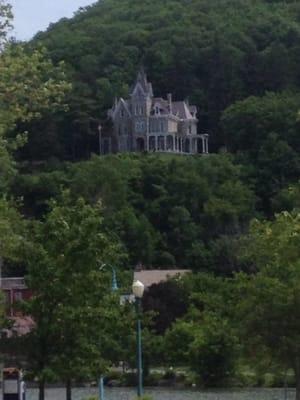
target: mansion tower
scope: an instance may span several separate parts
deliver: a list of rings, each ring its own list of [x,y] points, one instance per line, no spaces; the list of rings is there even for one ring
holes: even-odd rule
[[[208,134],[198,134],[197,129],[198,120],[197,117],[197,108],[193,105],[189,105],[187,101],[173,101],[171,93],[167,95],[167,100],[159,97],[154,97],[152,85],[147,79],[145,72],[141,69],[128,99],[116,99],[113,107],[108,111],[108,115],[114,125],[110,135],[102,138],[101,147],[101,153],[119,152],[152,151],[190,154],[203,153],[208,153]]]

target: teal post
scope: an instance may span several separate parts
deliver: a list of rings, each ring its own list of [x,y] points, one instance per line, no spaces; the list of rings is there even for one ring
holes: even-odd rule
[[[143,393],[143,378],[142,357],[142,342],[141,321],[141,299],[137,298],[136,299],[136,303],[137,323],[137,330],[136,334],[137,344],[137,379],[138,377],[137,394],[138,398],[142,397]]]
[[[112,280],[111,289],[113,292],[118,290],[118,288],[116,272],[115,268],[109,264],[102,264],[100,268],[100,271],[104,270],[107,267],[111,269],[112,275]]]
[[[99,399],[101,400],[105,400],[104,393],[104,383],[103,376],[101,376],[99,380]]]
[[[102,271],[105,267],[109,267],[111,269],[112,273],[112,283],[111,288],[112,292],[114,292],[118,290],[118,286],[117,281],[116,272],[115,268],[110,265],[104,264],[102,264],[100,268],[100,271]],[[102,375],[99,380],[99,400],[105,400],[104,385],[104,379]]]
[[[113,292],[118,290],[118,287],[116,274],[116,270],[112,267],[112,288],[111,288]]]

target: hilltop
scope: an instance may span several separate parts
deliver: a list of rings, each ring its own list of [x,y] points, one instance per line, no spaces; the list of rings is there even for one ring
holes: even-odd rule
[[[280,98],[283,91],[298,92],[300,80],[299,69],[300,46],[300,6],[297,2],[256,0],[167,0],[163,1],[111,0],[102,0],[89,7],[82,9],[71,19],[64,19],[50,26],[46,32],[40,32],[29,45],[34,46],[40,44],[46,47],[54,62],[65,61],[69,78],[73,84],[73,90],[69,98],[69,110],[67,114],[48,117],[30,128],[31,134],[29,143],[23,157],[28,159],[48,159],[52,157],[76,160],[89,157],[92,152],[97,152],[97,126],[99,120],[105,120],[107,109],[111,107],[114,96],[127,95],[128,89],[133,82],[140,64],[144,66],[159,95],[172,92],[178,100],[190,95],[190,103],[198,105],[200,129],[211,133],[211,150],[216,151],[225,145],[229,149],[235,151],[240,148],[247,150],[249,146],[248,141],[239,132],[240,124],[229,125],[221,121],[224,110],[238,102],[258,98],[258,109],[267,92],[276,92]],[[289,100],[291,110],[299,109],[299,98],[294,97]],[[296,118],[293,114],[284,117],[283,125],[288,122],[287,117]],[[257,119],[255,113],[251,119]]]

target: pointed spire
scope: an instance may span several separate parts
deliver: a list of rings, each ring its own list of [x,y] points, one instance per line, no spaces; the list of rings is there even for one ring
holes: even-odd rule
[[[136,83],[140,83],[145,92],[149,91],[148,90],[148,84],[146,74],[143,66],[141,66],[139,71],[137,75],[137,78]]]
[[[131,93],[133,93],[135,89],[138,84],[140,85],[145,95],[149,95],[147,96],[153,97],[152,85],[148,82],[146,73],[143,66],[141,66],[137,74],[137,76],[135,84]]]
[[[147,80],[146,77],[146,75],[145,70],[143,65],[141,65],[137,75],[137,80],[140,81],[138,80],[144,81],[142,80]]]

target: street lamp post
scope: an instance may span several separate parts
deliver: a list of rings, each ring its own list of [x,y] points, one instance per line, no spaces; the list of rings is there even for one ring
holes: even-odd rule
[[[114,267],[109,264],[102,264],[100,268],[100,271],[104,270],[106,268],[110,268],[112,273],[112,281],[111,288],[112,292],[114,292],[118,290],[118,286],[117,282],[116,271]],[[104,380],[103,376],[101,376],[99,382],[99,394],[100,400],[105,400],[104,389]]]
[[[143,394],[143,378],[142,355],[142,345],[141,322],[141,314],[142,310],[141,305],[141,300],[143,296],[144,291],[144,287],[143,283],[137,280],[133,282],[132,291],[135,297],[136,311],[137,316],[136,333],[137,356],[137,379],[138,377],[137,395],[139,399]]]
[[[112,292],[118,290],[118,286],[117,282],[116,271],[114,267],[109,264],[102,264],[100,268],[100,271],[104,270],[106,268],[110,268],[112,273],[112,283],[111,288]]]

